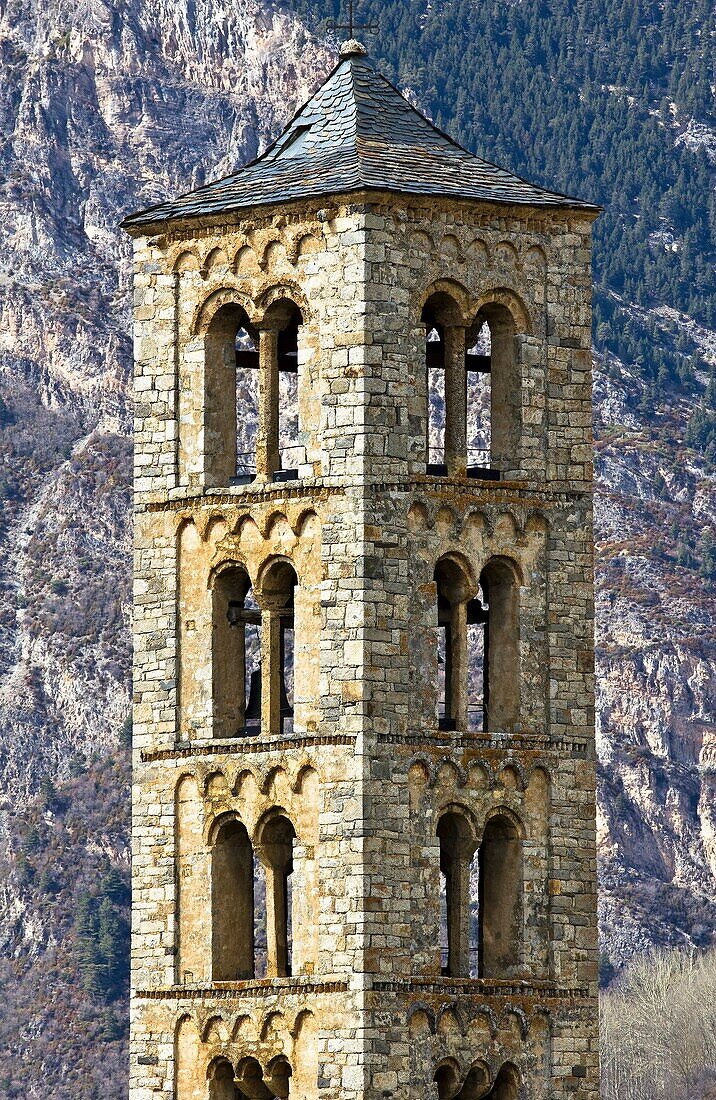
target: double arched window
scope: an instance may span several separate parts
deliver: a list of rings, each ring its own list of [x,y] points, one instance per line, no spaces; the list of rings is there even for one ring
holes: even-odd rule
[[[293,909],[292,875],[296,834],[290,818],[278,807],[259,824],[254,845],[243,822],[233,815],[219,822],[215,829],[211,852],[212,962],[213,981],[234,981],[266,976],[275,977],[290,976],[292,971]]]
[[[255,595],[247,569],[237,564],[227,566],[215,576],[212,592],[212,651],[214,736],[225,737],[263,732],[269,736],[283,731],[292,723],[294,710],[294,594],[298,581],[295,571],[288,561],[277,559],[264,568],[260,577],[259,592]]]
[[[243,1058],[234,1067],[228,1059],[223,1057],[218,1058],[210,1065],[208,1075],[209,1083],[208,1100],[270,1100],[286,1100],[290,1095],[292,1068],[285,1056],[280,1055],[271,1060],[264,1071],[256,1058],[249,1057]]]
[[[428,298],[422,313],[425,335],[427,409],[426,470],[430,474],[491,479],[514,475],[518,462],[521,426],[521,385],[515,320],[509,309],[501,303],[491,303],[483,306],[472,320],[467,322],[456,300],[448,292],[438,291]]]
[[[510,731],[519,719],[519,581],[516,566],[509,559],[500,557],[490,559],[481,570],[478,586],[473,582],[469,565],[457,555],[447,555],[437,562],[434,573],[437,603],[437,721],[441,729],[483,729],[487,731]]]
[[[521,825],[509,811],[497,811],[487,820],[481,839],[477,835],[471,819],[458,809],[448,809],[441,816],[437,825],[440,855],[441,910],[440,930],[441,973],[453,977],[507,978],[519,974],[522,962],[523,886],[523,835]]]
[[[247,483],[258,477],[265,480],[290,480],[296,477],[303,455],[299,442],[299,388],[301,311],[291,300],[282,297],[271,304],[258,322],[252,322],[243,306],[232,302],[221,306],[213,316],[204,338],[203,458],[205,486],[210,487]],[[188,437],[201,437],[201,425],[190,423],[198,413],[193,409],[183,416],[182,433]],[[191,459],[185,453],[184,463]]]

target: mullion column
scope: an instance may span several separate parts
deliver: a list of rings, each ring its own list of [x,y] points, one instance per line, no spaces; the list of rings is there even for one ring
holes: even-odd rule
[[[283,674],[281,654],[281,610],[273,608],[267,608],[262,611],[261,646],[261,731],[264,736],[276,735],[281,732],[280,728],[281,718],[280,714],[281,678]]]
[[[451,325],[444,328],[445,356],[446,415],[445,422],[445,461],[448,468],[448,475],[452,477],[465,477],[467,468],[467,437],[466,414],[467,396],[466,353],[466,334],[464,326]]]
[[[450,712],[456,723],[457,729],[464,731],[467,727],[467,669],[468,663],[467,640],[467,604],[463,601],[453,606],[450,624],[450,645],[451,665],[450,688]]]

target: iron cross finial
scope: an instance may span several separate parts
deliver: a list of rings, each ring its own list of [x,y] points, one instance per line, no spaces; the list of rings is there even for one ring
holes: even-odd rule
[[[350,40],[354,39],[354,32],[357,30],[372,32],[378,29],[377,23],[355,23],[354,0],[348,0],[348,23],[344,24],[338,24],[334,21],[332,25],[333,32],[340,31],[347,31]]]

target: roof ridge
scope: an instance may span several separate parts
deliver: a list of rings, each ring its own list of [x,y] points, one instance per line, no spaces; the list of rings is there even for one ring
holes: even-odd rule
[[[411,103],[400,89],[383,73],[379,70],[374,68],[376,74],[392,91],[396,93],[412,112],[431,127],[438,135],[457,148],[471,156],[470,151],[449,134],[442,130],[425,114]]]
[[[281,131],[274,141],[270,143],[264,151],[233,174],[234,175],[243,170],[254,166],[265,160],[268,156],[279,144],[284,136],[288,133],[304,112],[336,75],[341,67],[352,61],[352,54],[345,58],[341,57],[338,62],[326,77],[314,90],[308,98],[304,101]]]

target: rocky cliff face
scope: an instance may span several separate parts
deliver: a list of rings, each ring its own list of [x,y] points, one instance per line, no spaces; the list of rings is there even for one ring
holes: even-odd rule
[[[0,0],[0,223],[4,240],[0,255],[0,819],[11,839],[10,818],[26,807],[52,831],[56,817],[36,795],[47,775],[82,784],[83,758],[91,758],[87,784],[113,746],[129,708],[129,246],[116,227],[122,214],[221,175],[257,152],[327,71],[333,56],[267,0]],[[709,939],[714,925],[716,861],[713,598],[690,552],[716,517],[713,475],[704,459],[681,444],[693,403],[682,394],[655,408],[629,363],[597,362],[595,420],[598,443],[598,651],[601,784],[602,927],[606,949],[616,963],[654,942]],[[35,858],[14,846],[10,861],[10,884],[0,907],[0,938],[6,958],[15,958],[12,982],[33,982],[28,960],[59,949],[47,894],[27,890],[20,870]],[[16,1095],[68,1096],[36,1066]],[[663,312],[655,317],[666,345],[693,324]],[[708,361],[716,362],[716,333],[696,333]],[[116,863],[124,849],[117,837],[102,843]],[[67,958],[60,985],[73,981]],[[106,1095],[123,1095],[120,1083]]]
[[[5,245],[0,253],[0,365],[3,495],[0,570],[3,598],[0,616],[0,789],[10,810],[18,797],[36,788],[44,771],[65,774],[72,755],[111,742],[129,707],[129,569],[128,460],[130,340],[129,241],[117,228],[123,214],[226,173],[257,152],[323,75],[331,59],[295,21],[254,0],[184,2],[96,0],[45,3],[0,2],[0,133],[0,217]]]
[[[716,493],[713,474],[701,457],[682,446],[691,403],[681,400],[660,409],[643,400],[641,383],[625,365],[612,361],[597,364],[595,404],[598,479],[595,511],[597,538],[597,740],[600,763],[599,842],[600,858],[600,922],[604,949],[618,965],[636,952],[657,944],[712,943],[716,924],[714,804],[716,749],[716,642],[714,638],[714,592],[697,566],[697,549],[716,522]]]

